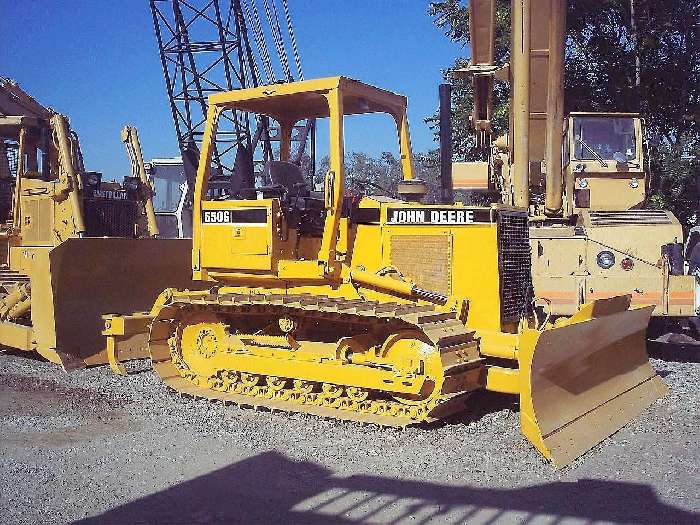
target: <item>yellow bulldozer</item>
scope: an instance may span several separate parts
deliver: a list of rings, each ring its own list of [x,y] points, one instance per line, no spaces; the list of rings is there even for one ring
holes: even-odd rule
[[[149,308],[162,289],[176,281],[185,287],[191,280],[188,264],[192,244],[187,240],[156,239],[158,232],[153,215],[150,183],[145,177],[127,176],[122,183],[102,181],[102,173],[85,170],[77,134],[71,130],[67,118],[41,105],[10,80],[2,78],[0,82],[0,278],[0,344],[17,350],[35,352],[67,369],[108,362],[107,341],[101,334],[104,314],[132,312]]]
[[[564,63],[566,20],[566,0],[522,0],[511,4],[510,64],[496,64],[494,58],[496,0],[472,0],[469,5],[472,54],[469,67],[453,72],[458,77],[471,77],[474,89],[474,105],[470,120],[481,145],[490,149],[487,162],[455,163],[455,188],[466,190],[494,190],[502,202],[529,209],[535,295],[546,298],[551,315],[572,315],[581,305],[593,299],[630,293],[634,305],[654,305],[650,335],[669,337],[669,332],[683,335],[682,341],[700,336],[700,291],[695,277],[684,270],[683,228],[671,211],[647,208],[650,183],[643,137],[643,120],[635,113],[564,113]],[[493,111],[492,100],[494,80],[510,83],[509,134],[491,141]]]
[[[162,292],[150,312],[149,349],[155,371],[173,389],[192,396],[383,425],[404,426],[437,420],[464,409],[469,393],[482,389],[519,396],[522,431],[540,452],[562,466],[614,432],[664,393],[667,388],[648,363],[643,338],[652,307],[631,307],[628,295],[584,304],[574,315],[555,324],[533,316],[527,210],[513,207],[421,204],[428,187],[414,176],[405,97],[341,76],[218,93],[211,96],[194,194],[192,269],[195,280],[209,284],[205,291],[193,291],[172,287]],[[398,188],[399,198],[367,195],[359,200],[344,195],[344,122],[347,117],[368,114],[382,115],[396,123],[403,178]],[[218,122],[227,109],[241,111],[279,126],[281,140],[276,159],[265,165],[267,185],[234,184],[235,193],[207,192]],[[290,159],[290,139],[295,123],[309,119],[328,122],[330,165],[320,192]],[[139,333],[129,330],[130,316],[109,317],[105,331],[118,355]]]

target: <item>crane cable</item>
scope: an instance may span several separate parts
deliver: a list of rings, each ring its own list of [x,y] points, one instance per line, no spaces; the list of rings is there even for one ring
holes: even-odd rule
[[[257,48],[259,52],[258,55],[262,60],[266,75],[266,83],[272,83],[276,81],[276,77],[274,69],[267,45],[266,39],[262,27],[259,14],[257,7],[256,0],[251,0],[252,10],[252,27]],[[248,14],[249,18],[251,18],[249,12]]]
[[[255,0],[251,0],[253,14],[251,17],[251,12],[248,1],[244,0],[243,4],[248,20],[251,21],[251,25],[255,41],[259,52],[258,55],[262,60],[266,75],[267,82],[268,84],[276,82],[276,77],[265,39],[264,33],[263,33]]]
[[[228,14],[227,27],[230,25],[230,19],[232,11],[234,12],[234,17],[237,29],[243,36],[239,46],[239,58],[242,70],[243,79],[249,79],[253,87],[257,87],[260,83],[261,75],[257,61],[253,58],[248,37],[248,24],[244,15],[240,8],[240,1],[238,4],[239,9],[230,9]]]
[[[294,79],[289,65],[289,61],[280,27],[276,4],[276,0],[272,0],[272,11],[270,8],[269,0],[263,0],[264,7],[271,32],[277,51],[286,81],[291,83]]]
[[[286,21],[292,47],[295,64],[297,69],[298,75],[299,80],[304,80],[299,53],[294,32],[293,27],[291,16],[287,0],[281,0],[284,9]]]

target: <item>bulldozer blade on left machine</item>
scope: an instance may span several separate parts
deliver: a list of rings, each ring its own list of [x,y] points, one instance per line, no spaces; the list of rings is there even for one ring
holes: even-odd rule
[[[24,350],[35,351],[45,358],[69,370],[85,366],[108,363],[107,341],[101,333],[104,327],[103,315],[111,313],[129,313],[149,309],[160,292],[175,281],[186,287],[191,286],[190,258],[192,242],[188,239],[69,238],[56,247],[30,247],[14,253],[23,260],[12,265],[23,269],[23,274],[3,275],[3,286],[9,287],[7,278],[30,283],[31,322],[26,324],[5,321],[0,323],[0,344]],[[148,357],[146,350],[142,355],[129,354],[129,358]]]
[[[630,296],[595,301],[585,305],[573,316],[552,325],[542,331],[527,328],[520,333],[517,351],[521,430],[531,443],[559,468],[566,465],[621,428],[640,414],[642,410],[667,393],[668,389],[649,363],[646,348],[645,334],[653,306],[630,308]],[[497,385],[496,376],[504,369],[495,369],[490,389],[505,391]]]

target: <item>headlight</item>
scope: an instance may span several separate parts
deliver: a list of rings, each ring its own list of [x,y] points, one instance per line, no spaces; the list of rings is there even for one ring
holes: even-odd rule
[[[636,178],[632,178],[634,179],[631,179],[629,184],[631,188],[635,189],[638,188],[639,184],[638,180]]]
[[[608,269],[612,267],[615,263],[615,258],[614,254],[610,251],[605,250],[600,252],[597,256],[597,265],[603,269]]]
[[[588,183],[587,179],[583,178],[582,178],[578,180],[580,189],[581,188],[585,188],[584,189],[588,187]]]

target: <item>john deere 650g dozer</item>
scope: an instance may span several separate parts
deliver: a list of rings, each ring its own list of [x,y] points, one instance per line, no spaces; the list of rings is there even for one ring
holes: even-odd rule
[[[77,135],[70,130],[67,118],[40,105],[12,82],[0,79],[0,233],[0,345],[37,353],[67,368],[108,362],[106,340],[101,334],[103,314],[132,312],[150,307],[160,291],[175,280],[185,286],[191,281],[188,262],[191,245],[188,240],[153,239],[158,232],[153,218],[150,188],[147,180],[128,176],[123,184],[101,180],[101,173],[85,171]]]
[[[643,339],[651,308],[630,308],[626,296],[586,304],[572,317],[555,325],[534,319],[530,312],[530,264],[527,212],[510,207],[477,208],[460,205],[420,205],[426,186],[414,177],[404,97],[342,77],[247,89],[212,95],[195,189],[192,267],[195,279],[212,283],[209,291],[164,290],[151,312],[150,350],[155,370],[174,390],[206,398],[394,426],[403,426],[438,419],[463,408],[466,394],[481,388],[520,396],[522,431],[544,456],[563,465],[624,425],[664,392],[665,386],[648,363]],[[367,196],[354,204],[344,198],[343,127],[345,115],[385,112],[396,122],[404,179],[399,188],[401,199]],[[254,187],[251,164],[233,196],[213,198],[206,192],[218,121],[224,111],[232,108],[272,119],[281,126],[279,160],[267,164],[271,185]],[[290,136],[295,122],[311,118],[329,120],[330,164],[323,192],[314,192],[295,165],[289,163]]]

